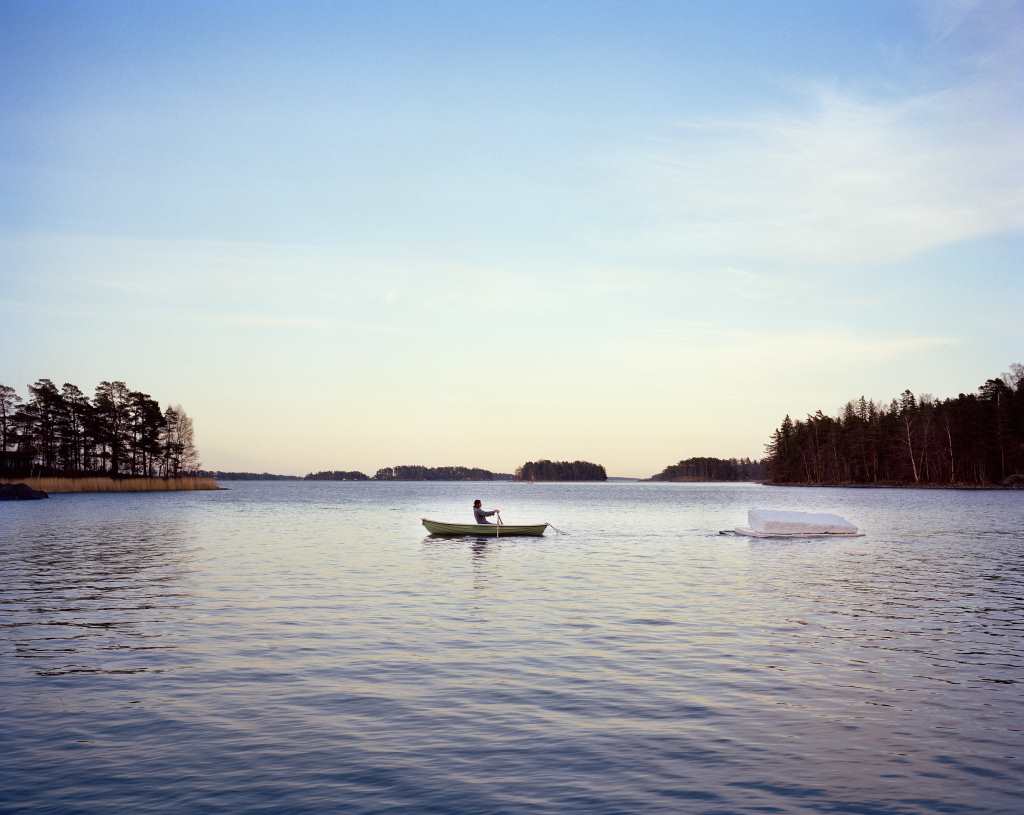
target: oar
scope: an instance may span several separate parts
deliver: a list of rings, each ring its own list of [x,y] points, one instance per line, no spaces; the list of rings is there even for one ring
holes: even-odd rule
[[[497,522],[496,527],[496,538],[500,538],[500,527],[503,523],[502,518],[501,520],[500,512],[495,512]]]

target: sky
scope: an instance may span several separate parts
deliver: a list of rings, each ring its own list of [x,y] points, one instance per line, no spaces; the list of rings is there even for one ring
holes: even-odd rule
[[[1024,4],[1017,2],[521,2],[0,2],[0,381],[19,390],[41,377],[91,388],[115,378],[192,414],[204,467],[289,473],[411,464],[479,466],[508,472],[527,459],[586,459],[604,464],[611,475],[646,476],[689,456],[757,457],[784,414],[832,413],[860,394],[886,401],[906,388],[942,397],[970,391],[1024,357]]]

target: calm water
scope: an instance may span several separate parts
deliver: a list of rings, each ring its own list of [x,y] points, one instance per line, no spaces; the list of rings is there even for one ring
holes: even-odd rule
[[[56,496],[45,503],[0,503],[0,809],[6,812],[129,812],[711,813],[1021,813],[1024,804],[1024,493],[776,489],[751,485],[543,485],[236,483],[220,493]],[[769,542],[716,536],[717,529],[738,525],[749,507],[837,510],[868,530],[867,538],[811,542]],[[425,540],[419,517],[466,520],[473,497],[501,506],[507,522],[548,520],[572,534],[494,542]]]

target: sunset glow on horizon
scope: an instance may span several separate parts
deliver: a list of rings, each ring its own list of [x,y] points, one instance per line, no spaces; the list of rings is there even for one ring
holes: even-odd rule
[[[1024,246],[1024,11],[1018,3],[879,3],[839,5],[528,4],[498,9],[467,3],[370,5],[290,4],[0,4],[0,148],[0,381],[21,391],[41,376],[91,389],[101,380],[119,379],[191,414],[205,468],[290,473],[409,464],[477,466],[508,473],[528,459],[585,459],[603,464],[611,476],[646,476],[688,456],[757,457],[784,414],[833,413],[860,394],[886,402],[905,388],[944,397],[972,391],[1022,357],[1020,260]]]

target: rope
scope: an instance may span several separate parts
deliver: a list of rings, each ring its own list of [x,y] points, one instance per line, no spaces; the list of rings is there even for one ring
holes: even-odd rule
[[[557,533],[560,534],[565,535],[569,535],[569,533],[565,532],[564,531],[559,529],[553,525],[547,522],[544,522],[548,524],[546,525],[549,527]]]

